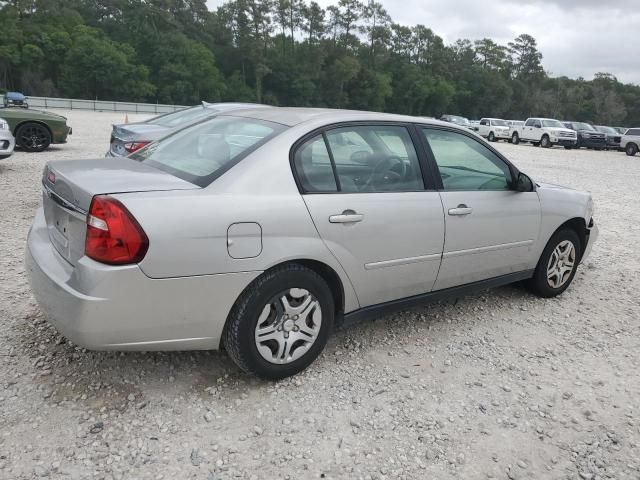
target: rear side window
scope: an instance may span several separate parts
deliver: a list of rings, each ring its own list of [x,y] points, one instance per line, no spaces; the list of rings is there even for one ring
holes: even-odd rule
[[[285,129],[283,125],[254,119],[225,116],[219,116],[181,130],[132,154],[129,158],[143,162],[204,188],[254,150]]]
[[[338,190],[333,167],[323,135],[319,135],[307,141],[299,147],[295,154],[294,161],[295,169],[298,174],[298,179],[304,191],[317,193],[328,192],[337,192]]]
[[[417,154],[408,130],[404,126],[382,125],[355,125],[330,130],[311,139],[299,146],[294,155],[294,168],[300,185],[305,192],[310,193],[334,192],[353,193],[417,191],[425,189]]]

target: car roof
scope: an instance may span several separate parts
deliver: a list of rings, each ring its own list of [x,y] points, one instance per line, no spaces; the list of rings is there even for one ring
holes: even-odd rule
[[[364,111],[321,108],[287,107],[275,107],[273,108],[243,109],[227,113],[228,115],[251,118],[278,123],[291,127],[311,121],[320,121],[327,124],[354,121],[383,121],[429,124],[446,126],[451,127],[450,123],[432,119],[404,115]]]

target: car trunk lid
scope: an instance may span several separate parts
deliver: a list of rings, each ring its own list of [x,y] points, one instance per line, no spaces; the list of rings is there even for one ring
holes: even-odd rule
[[[84,246],[86,231],[86,217],[94,195],[134,192],[199,189],[199,187],[167,173],[125,157],[111,159],[54,161],[46,165],[43,175],[43,206],[51,243],[61,256],[74,265],[84,254]]]

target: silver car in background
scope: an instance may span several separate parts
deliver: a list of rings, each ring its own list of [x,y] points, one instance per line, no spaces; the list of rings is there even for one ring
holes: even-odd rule
[[[225,349],[242,370],[273,379],[295,374],[308,366],[322,351],[335,324],[368,318],[525,279],[536,296],[551,297],[561,294],[571,283],[580,262],[588,255],[597,235],[590,194],[533,181],[478,135],[450,123],[389,114],[319,109],[271,108],[235,111],[213,117],[175,133],[127,157],[102,160],[49,162],[43,173],[43,206],[38,210],[28,236],[26,266],[35,297],[52,324],[75,343],[94,349],[131,350]]]
[[[245,108],[260,108],[269,106],[249,103],[208,103],[203,101],[200,105],[186,108],[154,117],[145,121],[113,125],[107,157],[126,156],[163,137],[174,131],[195,123],[215,114]]]
[[[7,158],[12,155],[15,147],[15,139],[12,133],[8,123],[5,119],[0,118],[0,159]]]

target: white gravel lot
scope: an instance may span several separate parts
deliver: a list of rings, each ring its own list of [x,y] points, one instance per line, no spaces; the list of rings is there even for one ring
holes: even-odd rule
[[[26,235],[40,198],[41,169],[47,159],[101,157],[107,148],[111,122],[122,122],[125,114],[66,112],[74,131],[68,142],[40,154],[16,153],[0,165],[0,479],[48,478],[65,479],[305,479],[309,478],[388,479],[640,479],[640,257],[637,246],[640,242],[640,157],[630,158],[618,152],[571,151],[499,144],[499,148],[535,179],[592,191],[601,234],[592,255],[580,269],[572,287],[558,299],[541,300],[518,287],[505,287],[453,303],[433,305],[342,330],[333,336],[323,355],[305,373],[276,384],[243,375],[223,352],[155,353],[92,353],[70,345],[44,320],[30,293],[22,264]]]

